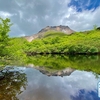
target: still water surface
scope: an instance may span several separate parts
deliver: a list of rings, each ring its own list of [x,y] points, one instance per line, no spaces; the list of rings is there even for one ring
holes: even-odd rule
[[[92,72],[91,72],[75,70],[75,71],[70,74],[72,75],[62,77],[60,76],[48,76],[44,74],[43,74],[38,70],[33,68],[19,67],[15,67],[14,69],[9,71],[9,76],[5,77],[5,79],[0,81],[0,100],[100,100],[98,97],[97,88],[97,84],[99,80],[99,77],[98,80]]]
[[[63,72],[66,71],[67,69],[67,73],[62,75],[61,75],[62,70],[61,68],[58,72],[56,71],[59,74],[54,74],[54,72],[51,73],[51,74],[47,71],[41,70],[33,65],[30,67],[26,67],[22,66],[22,67],[13,66],[13,68],[9,66],[6,66],[9,70],[6,74],[4,70],[5,76],[5,77],[1,79],[0,80],[0,100],[100,100],[100,98],[98,98],[97,84],[100,80],[100,75],[95,72],[98,72],[99,74],[99,71],[94,72],[90,71],[74,69],[68,69],[68,68],[65,70],[63,68]],[[47,61],[51,61],[49,58]],[[95,62],[94,60],[91,61]],[[96,62],[98,62],[97,59]],[[88,64],[85,62],[84,62],[84,63]],[[91,66],[93,65],[92,63]],[[70,72],[68,71],[71,70]],[[97,65],[99,65],[98,63]],[[92,70],[94,71],[94,69]],[[58,75],[60,76],[57,76]]]

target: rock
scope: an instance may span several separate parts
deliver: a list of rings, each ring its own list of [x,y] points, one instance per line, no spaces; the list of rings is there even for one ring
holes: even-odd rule
[[[61,25],[59,26],[48,26],[45,28],[44,28],[38,32],[38,34],[41,33],[51,30],[65,32],[63,33],[70,34],[71,34],[75,32],[76,31],[74,31],[67,26],[63,26]]]

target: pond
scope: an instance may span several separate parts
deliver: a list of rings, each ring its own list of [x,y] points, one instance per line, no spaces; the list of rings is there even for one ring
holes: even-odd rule
[[[100,68],[100,57],[98,56],[76,56],[71,57],[67,56],[49,56],[51,55],[45,56],[39,56],[41,55],[37,56],[31,57],[27,59],[27,63],[24,63],[26,64],[22,66],[16,65],[5,65],[4,71],[3,69],[1,73],[3,75],[2,76],[0,80],[0,100],[98,100],[100,99],[98,96],[98,90],[97,85],[100,80],[100,74],[99,76],[100,71],[99,66]]]

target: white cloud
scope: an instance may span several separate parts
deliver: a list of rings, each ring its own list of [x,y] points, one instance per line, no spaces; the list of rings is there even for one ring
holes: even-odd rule
[[[14,16],[8,12],[0,11],[0,16],[3,18]]]
[[[100,17],[100,7],[98,7],[95,11],[91,10],[84,10],[81,12],[77,12],[76,9],[75,10],[72,6],[71,8],[69,8],[68,12],[63,16],[62,21],[63,19],[63,24],[68,25],[72,28],[77,31],[81,31],[91,29],[93,28],[93,24],[94,26],[95,24],[99,26],[100,26],[99,15]]]
[[[62,0],[48,0],[50,1],[44,0],[30,0],[30,2],[26,0],[10,0],[9,2],[4,0],[2,1],[0,1],[0,16],[4,18],[7,17],[11,19],[12,23],[18,26],[20,31],[18,31],[18,35],[24,33],[26,35],[31,35],[38,32],[39,31],[43,28],[47,26],[61,25],[59,24],[61,24],[69,26],[71,28],[76,31],[81,31],[85,30],[92,29],[94,24],[100,26],[99,15],[100,17],[100,7],[94,10],[94,8],[91,10],[82,10],[82,12],[77,12],[77,8],[73,6],[70,6],[69,8],[68,4],[69,4],[71,0],[63,0],[63,3]],[[17,29],[15,28],[13,26],[12,31],[13,29],[13,34],[16,34],[15,36],[17,36],[16,32]],[[88,0],[88,3],[87,3],[89,6],[90,0]],[[6,3],[7,7],[6,7],[2,5],[5,5]],[[12,33],[10,32],[9,34],[11,35]],[[79,2],[78,0],[77,2]]]

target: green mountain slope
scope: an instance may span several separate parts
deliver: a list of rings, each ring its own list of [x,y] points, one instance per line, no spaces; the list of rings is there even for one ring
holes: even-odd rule
[[[88,33],[84,32],[77,32],[73,34],[69,35],[64,35],[63,33],[59,33],[58,31],[58,34],[54,32],[49,32],[45,33],[43,37],[38,39],[36,39],[29,43],[29,48],[30,49],[26,50],[30,52],[30,54],[41,53],[64,53],[77,54],[75,53],[84,54],[89,54],[93,53],[94,54],[100,52],[100,31],[98,30],[92,30],[90,31],[86,32]]]
[[[33,41],[29,42],[24,38],[11,38],[9,42],[10,43],[9,46],[7,46],[9,56],[20,56],[18,57],[22,56],[38,54],[90,54],[88,55],[95,54],[99,54],[100,52],[100,30],[90,30],[92,31],[82,32],[75,32],[74,34],[66,35],[65,33],[61,32],[49,31],[45,32],[43,36],[39,38],[34,39]]]
[[[58,31],[49,31],[45,32],[42,36],[41,34],[38,38],[42,38],[51,37],[62,36],[66,36],[66,34],[62,32]]]

